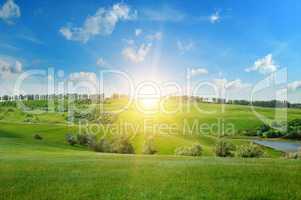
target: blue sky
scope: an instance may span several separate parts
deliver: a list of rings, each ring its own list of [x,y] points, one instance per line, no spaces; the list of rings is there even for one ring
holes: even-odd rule
[[[291,101],[299,101],[300,97],[298,90],[301,86],[299,74],[301,73],[301,32],[300,19],[301,1],[293,0],[286,2],[279,0],[253,1],[195,1],[191,0],[183,1],[94,1],[68,0],[60,2],[48,1],[0,0],[0,78],[4,80],[1,84],[1,94],[9,92],[18,74],[34,69],[46,69],[52,66],[56,71],[63,70],[65,78],[76,77],[95,78],[90,74],[95,73],[97,79],[99,70],[107,69],[120,70],[126,72],[138,82],[146,80],[159,81],[174,81],[183,85],[187,76],[186,72],[188,68],[191,73],[190,77],[193,83],[200,81],[207,81],[226,85],[232,98],[248,98],[248,92],[252,86],[272,73],[286,67],[288,71],[288,79],[289,97]],[[111,77],[111,83],[117,91],[122,87],[121,83],[114,82]],[[32,91],[33,83],[26,89]]]

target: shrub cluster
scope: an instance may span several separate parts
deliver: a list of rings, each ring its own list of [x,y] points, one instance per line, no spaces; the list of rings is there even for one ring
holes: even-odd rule
[[[286,133],[283,131],[278,130],[273,128],[270,126],[266,124],[264,124],[258,129],[257,133],[257,137],[258,136],[265,138],[277,138],[285,136]],[[274,122],[273,127],[281,126],[280,124],[275,123]]]
[[[74,135],[69,133],[70,134],[67,134],[65,138],[68,144],[71,144],[69,145],[73,146],[78,143],[77,140],[77,139]]]
[[[176,155],[187,156],[201,156],[202,154],[202,150],[203,150],[201,145],[199,144],[194,144],[194,145],[187,147],[180,147],[176,149],[175,148],[175,153]]]
[[[114,137],[112,144],[112,151],[113,153],[128,154],[133,154],[135,153],[133,145],[130,142],[129,138],[126,136],[119,136],[115,138]]]
[[[238,149],[238,153],[237,151],[239,157],[248,158],[255,158],[262,157],[264,153],[261,147],[260,146],[253,143],[251,143],[247,145],[243,145]]]
[[[157,153],[157,149],[156,151],[154,143],[153,138],[149,138],[145,140],[143,147],[143,154],[153,154]]]
[[[301,148],[299,148],[298,152],[291,152],[286,154],[286,158],[289,159],[301,159]]]
[[[98,115],[98,119],[97,121],[102,124],[113,124],[116,120],[117,122],[118,117],[117,115],[112,113],[104,112],[105,113],[101,113],[99,117]]]
[[[66,135],[66,139],[67,143],[73,146],[77,144],[84,146],[88,146],[88,148],[94,151],[98,152],[113,153],[130,154],[134,154],[134,148],[130,141],[128,137],[124,136],[117,136],[111,140],[104,138],[99,139],[94,135],[83,133],[85,134],[72,135],[74,134],[68,134]]]
[[[88,145],[89,141],[93,138],[91,138],[92,136],[86,133],[81,133],[83,134],[77,134],[77,140],[78,144],[84,146]]]
[[[295,119],[293,120],[288,122],[287,124],[283,122],[273,122],[272,126],[271,126],[264,124],[262,126],[261,125],[257,131],[257,136],[263,137],[266,138],[276,138],[283,137],[293,139],[301,139],[301,119]],[[287,130],[280,130],[284,128],[287,128]]]
[[[297,119],[290,121],[288,124],[287,130],[287,134],[286,137],[292,139],[301,139],[301,119]]]
[[[236,147],[231,143],[225,140],[219,140],[216,145],[215,152],[216,156],[223,157],[232,157],[234,156],[234,152],[236,149]]]
[[[43,138],[41,135],[37,134],[36,134],[32,137],[37,140],[42,140]]]
[[[101,140],[96,140],[96,138],[95,138],[89,142],[88,146],[90,147],[88,148],[96,152],[111,153],[112,151],[112,145],[111,143],[108,139],[104,138],[99,139]]]

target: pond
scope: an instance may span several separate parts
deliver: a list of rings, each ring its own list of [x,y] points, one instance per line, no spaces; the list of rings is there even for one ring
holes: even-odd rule
[[[277,141],[259,140],[258,140],[253,141],[257,144],[268,147],[284,152],[297,152],[300,147],[301,149],[301,143],[297,142],[281,141]]]

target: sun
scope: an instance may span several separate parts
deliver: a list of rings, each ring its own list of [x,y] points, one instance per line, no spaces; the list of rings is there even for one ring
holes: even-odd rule
[[[136,108],[141,112],[145,114],[154,114],[158,112],[159,110],[160,100],[155,98],[142,98],[144,99],[139,99],[137,102],[136,106],[137,106]]]
[[[159,100],[157,99],[142,99],[141,101],[141,105],[144,109],[149,110],[157,109],[159,104]]]

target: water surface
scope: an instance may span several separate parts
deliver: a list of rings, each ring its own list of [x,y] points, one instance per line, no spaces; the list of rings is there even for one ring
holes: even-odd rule
[[[301,143],[297,142],[281,141],[277,141],[259,140],[258,140],[253,141],[257,144],[268,147],[273,148],[273,149],[285,152],[297,152],[300,147],[301,149]]]

